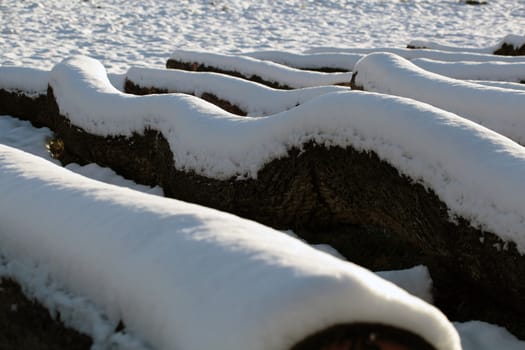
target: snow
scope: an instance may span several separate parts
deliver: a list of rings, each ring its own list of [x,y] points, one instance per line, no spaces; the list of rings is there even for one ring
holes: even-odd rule
[[[0,254],[0,278],[14,278],[22,287],[24,294],[30,299],[36,299],[47,309],[54,318],[59,314],[61,320],[64,324],[90,336],[94,340],[90,350],[152,350],[144,342],[128,332],[115,332],[118,322],[109,320],[107,315],[96,305],[87,299],[70,293],[62,286],[42,267],[13,261],[8,261],[3,254]]]
[[[24,94],[30,97],[38,97],[38,95],[44,95],[47,93],[47,89],[49,78],[49,73],[48,71],[32,68],[8,66],[0,66],[0,88],[9,92],[24,92]]]
[[[408,45],[417,48],[423,48],[435,50],[457,52],[471,52],[476,53],[491,54],[502,47],[503,44],[512,45],[516,49],[520,48],[521,46],[525,45],[525,36],[522,36],[513,34],[509,34],[499,40],[496,44],[485,47],[466,47],[443,44],[444,43],[437,42],[430,40],[411,40]]]
[[[453,52],[424,49],[413,49],[390,47],[358,48],[354,47],[343,48],[324,47],[319,47],[306,50],[305,53],[313,54],[328,53],[335,55],[337,54],[366,55],[379,52],[395,54],[409,60],[420,58],[424,58],[438,61],[453,62],[463,61],[482,62],[492,62],[496,61],[503,62],[525,62],[525,56],[503,56],[488,54],[461,52]]]
[[[457,1],[429,1],[425,0],[395,1],[372,0],[368,1],[315,1],[293,0],[283,2],[226,0],[166,1],[140,0],[125,1],[117,0],[65,1],[61,0],[33,1],[3,0],[0,4],[0,80],[17,90],[36,96],[46,90],[48,78],[43,75],[26,73],[16,74],[14,79],[6,78],[4,73],[16,66],[22,71],[29,72],[26,67],[34,67],[33,72],[49,70],[66,57],[77,54],[88,55],[100,60],[110,73],[109,79],[117,89],[122,90],[124,74],[130,66],[137,65],[161,69],[174,49],[213,51],[234,54],[258,51],[279,50],[284,58],[287,52],[308,52],[308,48],[327,47],[339,54],[330,54],[335,61],[347,54],[348,48],[355,47],[381,49],[403,48],[410,40],[417,38],[427,41],[438,41],[445,46],[456,46],[461,52],[444,53],[427,50],[399,50],[397,54],[404,55],[411,51],[409,59],[424,58],[445,61],[494,61],[493,55],[464,55],[469,51],[483,51],[509,33],[521,34],[525,25],[525,3],[521,0],[491,0],[487,6],[466,6]],[[492,350],[497,348],[524,349],[523,344],[504,332],[491,332],[497,328],[471,322],[472,326],[456,325],[462,337],[464,350]],[[7,136],[16,147],[30,147],[31,139],[13,138],[16,133]],[[523,62],[523,57],[495,57],[502,62]],[[509,41],[518,47],[523,37],[517,36]],[[497,173],[489,186],[500,187]],[[295,65],[299,60],[296,55],[288,64]],[[517,88],[516,84],[505,83],[505,87]],[[489,85],[504,84],[493,82],[477,82]],[[349,54],[356,58],[366,54]],[[0,133],[6,126],[0,123]],[[122,349],[135,349],[131,345]],[[441,46],[439,50],[450,50]]]
[[[456,46],[444,44],[440,42],[429,40],[416,39],[409,41],[408,46],[412,47],[416,49],[428,49],[441,51],[460,52],[464,52],[486,54],[492,54],[495,50],[497,45],[495,45],[484,47],[472,47]]]
[[[377,275],[384,279],[393,283],[397,286],[405,290],[411,294],[429,303],[433,303],[432,288],[432,280],[428,268],[422,265],[418,265],[411,268],[399,270],[382,271],[376,272]],[[343,256],[333,247],[327,244],[313,244],[312,247],[318,250],[333,256],[339,259],[347,261],[347,259]],[[291,230],[283,231],[282,232],[294,238],[304,241]]]
[[[131,67],[126,74],[126,78],[133,83],[142,87],[153,87],[166,90],[170,92],[183,92],[200,96],[204,93],[210,93],[239,107],[250,116],[260,116],[274,114],[294,107],[322,94],[340,91],[348,91],[349,88],[333,86],[326,86],[289,90],[274,89],[261,84],[234,77],[221,74],[206,72],[189,72],[181,70],[167,69],[152,69]]]
[[[484,86],[449,78],[423,70],[410,62],[396,55],[387,53],[375,53],[365,57],[356,64],[355,70],[357,74],[355,80],[356,85],[361,86],[366,90],[406,97],[431,104],[437,107],[450,111],[488,127],[520,143],[525,145],[525,122],[521,111],[525,109],[525,94],[521,91]]]
[[[261,60],[266,60],[292,67],[302,69],[311,69],[332,68],[343,69],[348,71],[352,70],[354,65],[362,56],[361,54],[341,53],[321,53],[313,54],[295,53],[284,51],[267,50],[263,51],[259,51],[243,52],[242,55],[255,58]]]
[[[292,88],[301,88],[325,85],[332,85],[349,82],[351,78],[351,73],[346,72],[334,73],[327,73],[312,71],[306,71],[293,68],[269,61],[265,61],[246,56],[221,54],[201,51],[176,50],[171,55],[171,59],[186,63],[196,63],[220,69],[226,71],[237,72],[248,78],[255,75],[260,77],[264,80],[288,86]]]
[[[503,328],[480,321],[469,321],[471,322],[459,323],[454,323],[461,337],[462,346],[463,350],[492,349],[519,350],[525,349],[525,342],[519,340]]]
[[[87,179],[32,155],[0,145],[1,198],[0,213],[3,228],[0,235],[8,259],[42,267],[74,293],[90,299],[104,311],[112,322],[121,319],[128,328],[156,348],[197,350],[207,348],[268,350],[287,349],[306,336],[336,323],[349,322],[374,322],[401,327],[420,335],[440,350],[460,349],[459,338],[454,328],[437,309],[362,268],[319,251],[293,238],[256,223],[210,209],[122,188]],[[25,220],[29,214],[34,220]]]
[[[449,45],[437,42],[430,40],[411,40],[408,45],[417,48],[424,48],[443,51],[462,52],[471,52],[478,53],[491,54],[502,47],[503,44],[512,45],[516,49],[518,49],[524,45],[525,45],[525,36],[522,36],[513,34],[509,34],[498,40],[496,44],[481,48],[457,46]]]
[[[525,80],[525,62],[446,62],[424,59],[414,59],[411,62],[425,70],[456,79],[473,80],[478,80],[501,81],[518,83]]]
[[[76,54],[88,55],[98,59],[112,72],[124,72],[130,65],[141,64],[147,67],[162,68],[172,49],[207,50],[234,53],[252,50],[287,50],[300,52],[306,48],[319,46],[404,47],[410,40],[418,38],[436,40],[459,46],[488,46],[510,33],[521,34],[525,25],[525,7],[522,0],[491,0],[489,6],[467,6],[453,0],[441,1],[416,0],[404,1],[372,0],[368,1],[348,0],[340,1],[328,0],[316,1],[294,0],[287,1],[195,0],[190,1],[118,0],[66,1],[62,0],[30,1],[3,0],[0,5],[0,65],[11,64],[49,69],[66,57]]]
[[[525,89],[525,84],[519,83],[506,82],[496,81],[471,80],[470,80],[468,80],[469,82],[477,84],[489,86],[493,87],[497,87],[507,89],[517,90],[524,91]]]
[[[0,116],[0,144],[14,147],[45,159],[56,164],[60,164],[57,160],[51,157],[46,147],[47,142],[53,137],[52,131],[47,128],[36,128],[32,126],[30,122],[17,119],[7,116]],[[94,164],[89,164],[82,166],[75,163],[70,163],[65,167],[72,171],[83,175],[90,178],[147,193],[159,195],[163,195],[163,191],[159,186],[152,187],[136,184],[135,182],[125,179],[116,173],[111,169]]]

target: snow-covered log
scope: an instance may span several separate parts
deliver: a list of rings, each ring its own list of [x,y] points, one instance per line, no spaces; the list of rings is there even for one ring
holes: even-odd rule
[[[414,349],[456,350],[461,348],[457,334],[452,326],[437,309],[361,268],[314,249],[294,238],[256,223],[203,207],[145,194],[87,179],[32,155],[0,145],[0,244],[9,259],[40,266],[72,292],[90,299],[105,311],[111,319],[123,321],[128,328],[158,349],[175,349],[198,350],[207,348],[268,350],[309,349],[297,343],[311,335],[339,324],[350,341],[360,337],[375,342],[370,336],[375,333],[377,341],[411,342]],[[361,330],[351,333],[355,327],[365,327]]]
[[[103,66],[97,61],[84,57],[72,57],[55,66],[51,74],[49,95],[51,128],[64,140],[65,152],[77,158],[110,166],[120,173],[141,183],[162,185],[167,195],[227,211],[279,228],[296,228],[323,229],[347,225],[368,228],[378,228],[385,245],[399,242],[415,248],[422,254],[432,273],[439,270],[442,278],[451,278],[474,285],[483,293],[523,314],[525,302],[524,264],[519,263],[525,250],[525,236],[522,223],[525,219],[525,197],[521,184],[525,174],[525,152],[523,147],[488,129],[450,113],[413,100],[371,93],[351,92],[325,94],[288,111],[262,118],[245,118],[232,115],[198,98],[180,94],[137,96],[121,93],[110,84]]]
[[[418,49],[427,49],[456,52],[469,52],[487,54],[492,54],[510,56],[518,56],[525,55],[525,36],[509,34],[500,40],[494,45],[486,47],[474,48],[462,47],[447,45],[427,40],[413,40],[408,44],[407,48]]]
[[[305,51],[305,53],[311,54],[318,53],[338,53],[358,55],[366,55],[381,52],[393,53],[409,60],[420,58],[432,59],[432,60],[453,62],[460,61],[487,62],[487,61],[516,62],[525,62],[525,57],[517,56],[510,57],[485,53],[444,51],[427,49],[416,49],[400,48],[386,47],[364,48],[353,48],[349,47],[345,48],[331,47],[317,47]]]
[[[525,82],[525,62],[448,62],[425,59],[414,59],[411,62],[425,70],[448,77],[465,80],[480,80],[497,81],[512,82],[516,83]]]
[[[165,93],[188,93],[204,99],[234,114],[254,116],[261,116],[274,114],[292,108],[320,95],[331,92],[346,91],[349,88],[334,86],[325,86],[288,90],[274,89],[264,85],[243,79],[227,75],[208,72],[191,72],[173,69],[152,69],[131,67],[126,74],[125,92],[136,94]]]
[[[207,52],[180,50],[176,50],[166,64],[166,68],[172,68],[193,71],[207,71],[227,74],[258,82],[271,87],[283,89],[291,89],[302,88],[326,85],[341,85],[348,84],[351,78],[351,73],[345,72],[341,73],[327,73],[301,70],[289,67],[269,61],[260,60],[251,57],[236,55],[230,55]]]
[[[427,103],[462,116],[504,135],[525,146],[525,120],[522,115],[525,108],[525,93],[521,91],[484,86],[450,78],[427,71],[396,55],[388,53],[374,53],[365,57],[356,64],[351,86],[355,89],[360,89],[406,97]]]

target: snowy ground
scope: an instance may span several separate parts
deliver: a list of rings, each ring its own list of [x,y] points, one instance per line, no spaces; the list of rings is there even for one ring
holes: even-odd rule
[[[464,46],[488,47],[509,33],[519,34],[525,24],[525,0],[491,0],[489,6],[466,6],[455,0],[438,1],[428,0],[371,0],[367,1],[351,0],[294,0],[290,1],[194,0],[173,1],[135,0],[130,1],[114,0],[66,1],[62,0],[28,1],[2,0],[0,4],[0,64],[21,64],[43,68],[50,68],[67,56],[80,53],[99,59],[112,71],[123,71],[133,64],[155,67],[162,67],[173,49],[202,49],[223,52],[231,52],[261,49],[281,49],[300,51],[316,46],[381,46],[404,47],[413,39],[426,39]]]
[[[189,1],[59,1],[25,1],[3,0],[0,4],[0,65],[16,65],[47,69],[71,55],[80,53],[99,59],[111,73],[123,73],[132,65],[161,68],[175,49],[202,49],[225,53],[255,50],[276,49],[299,52],[318,46],[343,47],[361,46],[404,47],[413,39],[426,39],[461,46],[485,47],[493,44],[509,33],[520,34],[525,25],[525,1],[493,0],[486,6],[466,6],[457,1],[408,0],[404,1],[344,1],[328,0],[318,1],[296,0],[283,2],[271,1],[211,0]],[[517,341],[503,329],[475,321],[456,325],[461,336],[464,349],[525,349],[525,343]],[[47,135],[45,129],[32,134],[30,126],[2,117],[0,121],[0,142],[44,156],[46,152],[41,146]],[[72,165],[70,169],[104,181],[130,187],[137,187],[108,170],[94,166],[80,167]],[[99,346],[111,345],[123,348],[142,348],[139,342],[102,332],[98,328]],[[92,305],[82,306],[93,324],[111,328],[98,321],[101,316],[93,316]],[[0,265],[0,274],[10,274],[4,265]],[[61,300],[76,299],[64,295]],[[152,191],[160,195],[161,190],[157,188]],[[138,187],[147,193],[152,190]],[[72,305],[71,300],[62,304]]]

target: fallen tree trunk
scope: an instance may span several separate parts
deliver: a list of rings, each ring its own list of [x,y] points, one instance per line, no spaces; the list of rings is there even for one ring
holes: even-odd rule
[[[231,113],[242,116],[246,116],[248,113],[237,106],[225,100],[219,98],[215,95],[211,93],[205,92],[196,97],[199,97],[211,103],[216,105],[225,110]],[[137,95],[160,94],[168,93],[168,91],[164,89],[160,89],[153,87],[142,87],[133,83],[130,79],[125,79],[124,92]]]
[[[224,74],[233,76],[259,83],[263,84],[270,87],[278,89],[283,89],[288,90],[293,88],[288,85],[263,79],[258,75],[246,75],[236,71],[232,70],[226,70],[196,62],[184,62],[171,58],[166,61],[166,68],[173,69],[177,69],[189,71],[212,72]]]

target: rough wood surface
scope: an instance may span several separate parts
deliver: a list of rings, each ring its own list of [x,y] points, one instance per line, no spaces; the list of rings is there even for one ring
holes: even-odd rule
[[[0,349],[10,350],[90,350],[92,343],[90,338],[64,326],[65,325],[59,320],[52,318],[49,312],[40,304],[33,300],[29,300],[23,293],[20,286],[14,281],[9,279],[0,279]]]

